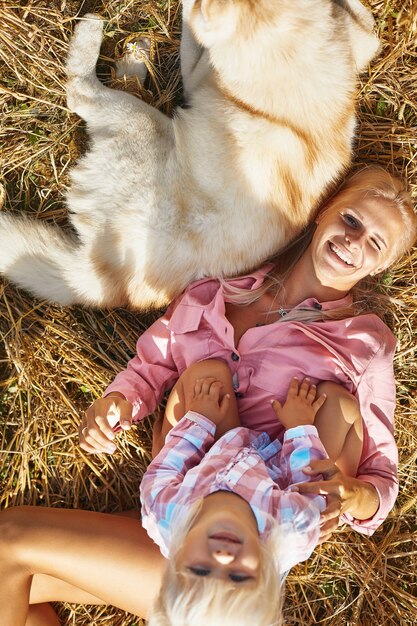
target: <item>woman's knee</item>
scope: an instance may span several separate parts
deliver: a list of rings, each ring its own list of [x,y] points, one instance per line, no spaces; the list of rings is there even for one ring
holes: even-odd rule
[[[226,384],[232,384],[232,377],[231,372],[227,364],[223,361],[219,359],[209,359],[192,364],[183,373],[181,378],[194,381],[198,378],[212,377]]]
[[[332,396],[336,395],[339,397],[352,398],[356,402],[355,398],[345,387],[338,383],[331,381],[326,381],[318,383],[317,388],[318,395],[325,393],[327,395],[332,395]]]
[[[16,565],[22,552],[22,546],[28,512],[30,508],[25,506],[19,506],[6,509],[0,512],[0,560],[4,563],[13,561]]]
[[[337,417],[343,418],[346,423],[351,425],[357,422],[361,423],[361,417],[359,403],[355,396],[349,392],[346,388],[339,384],[329,381],[325,381],[317,385],[317,396],[325,394],[327,397],[324,407],[332,410],[332,419],[336,420]]]

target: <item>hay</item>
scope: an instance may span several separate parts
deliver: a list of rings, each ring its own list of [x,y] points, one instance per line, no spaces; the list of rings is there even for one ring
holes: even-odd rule
[[[0,506],[5,507],[23,503],[86,508],[110,512],[138,506],[138,485],[149,458],[151,420],[147,420],[133,433],[124,434],[120,449],[112,458],[87,457],[77,446],[76,428],[83,411],[133,354],[136,337],[156,316],[139,316],[122,310],[98,312],[75,307],[64,309],[34,300],[5,282],[1,288],[0,312],[2,387],[0,406],[1,451],[0,472]],[[63,64],[75,16],[93,10],[109,19],[99,70],[102,80],[136,93],[169,114],[179,96],[178,48],[180,27],[178,1],[162,1],[28,0],[24,3],[7,0],[0,3],[0,58],[1,154],[2,182],[0,200],[8,211],[23,212],[66,226],[66,211],[62,203],[69,167],[84,148],[85,136],[82,122],[65,108]],[[328,544],[319,548],[310,560],[294,569],[287,580],[286,623],[304,625],[317,623],[354,626],[414,624],[416,617],[416,437],[413,426],[417,385],[415,359],[417,320],[415,301],[417,260],[414,252],[390,273],[388,291],[399,303],[392,323],[400,342],[395,362],[398,385],[397,437],[400,453],[400,493],[397,505],[382,528],[370,539],[340,530]],[[407,177],[412,192],[417,195],[416,155],[417,87],[414,44],[417,32],[417,9],[414,0],[369,1],[383,42],[381,55],[361,82],[359,135],[355,159],[357,163],[378,162]],[[153,67],[144,91],[134,80],[128,84],[112,79],[110,59],[121,52],[130,34],[140,31],[151,35],[153,46]],[[132,626],[140,621],[114,608],[65,606],[60,609],[65,624]]]

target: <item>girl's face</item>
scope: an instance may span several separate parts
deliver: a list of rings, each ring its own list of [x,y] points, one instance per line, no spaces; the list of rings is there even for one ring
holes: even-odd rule
[[[212,577],[239,584],[250,584],[256,582],[259,574],[260,552],[259,537],[256,522],[250,509],[246,502],[242,501],[248,510],[243,512],[239,507],[228,506],[220,507],[217,501],[215,507],[203,509],[185,539],[176,559],[177,568],[185,574],[197,577]]]
[[[315,273],[322,285],[348,291],[360,280],[366,276],[375,274],[386,268],[392,259],[392,254],[397,238],[401,237],[402,225],[397,210],[391,203],[380,198],[360,194],[349,198],[335,197],[331,203],[317,218],[317,227],[310,246],[310,252]]]

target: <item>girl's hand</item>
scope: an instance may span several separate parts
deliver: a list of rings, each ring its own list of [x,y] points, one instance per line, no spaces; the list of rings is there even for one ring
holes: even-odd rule
[[[310,380],[306,377],[299,387],[298,378],[293,378],[291,382],[285,404],[282,406],[278,400],[273,400],[272,405],[277,417],[286,429],[302,425],[310,425],[314,424],[315,415],[324,403],[327,395],[323,394],[316,399],[316,385],[310,385]]]
[[[130,429],[132,421],[132,404],[121,394],[117,392],[113,392],[106,397],[98,399],[88,408],[80,425],[79,430],[79,437],[80,447],[87,452],[92,454],[103,453],[111,454],[117,449],[114,443],[115,435],[114,429],[118,424],[122,430],[126,430]]]
[[[223,386],[222,382],[212,377],[196,379],[193,391],[188,403],[188,409],[196,412],[206,417],[218,426],[226,416],[229,405],[230,398],[228,394],[224,395],[221,399],[221,391]]]

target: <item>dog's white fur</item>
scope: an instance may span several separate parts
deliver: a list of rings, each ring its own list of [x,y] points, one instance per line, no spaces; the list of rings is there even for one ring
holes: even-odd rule
[[[184,0],[181,58],[184,89],[191,107],[177,110],[172,120],[130,94],[106,88],[97,79],[95,69],[101,43],[103,21],[89,14],[76,27],[68,58],[68,106],[87,121],[92,146],[72,171],[68,205],[76,235],[67,234],[53,225],[0,213],[0,271],[17,284],[43,298],[65,304],[79,303],[102,307],[129,305],[141,309],[165,304],[193,280],[208,275],[235,275],[255,267],[280,248],[305,225],[327,186],[342,173],[350,161],[355,122],[356,74],[368,63],[378,48],[370,13],[356,0]]]

